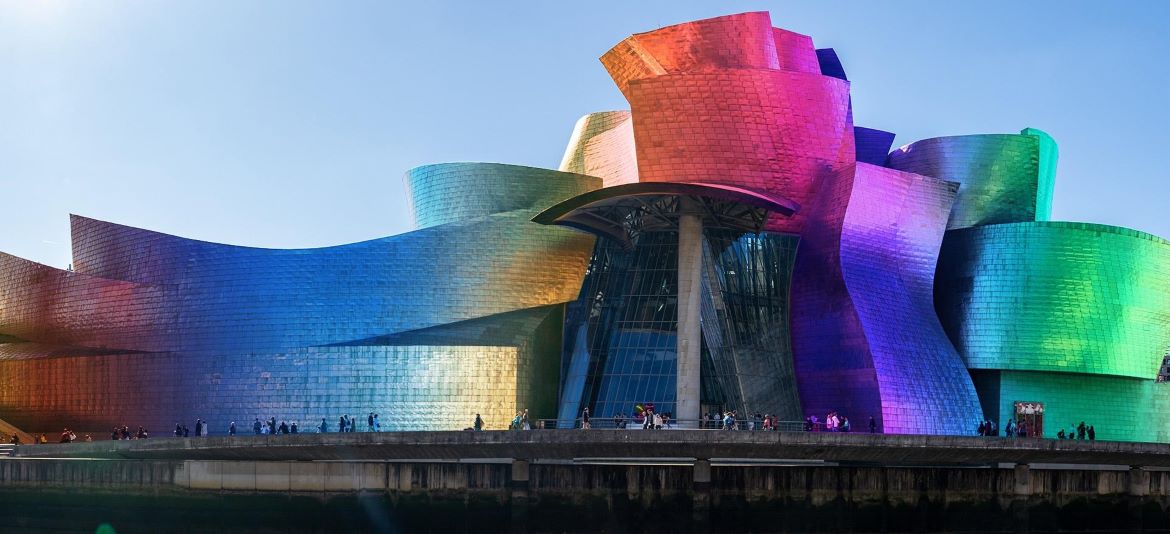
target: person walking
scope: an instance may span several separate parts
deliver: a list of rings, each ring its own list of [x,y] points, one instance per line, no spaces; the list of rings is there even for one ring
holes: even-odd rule
[[[1087,435],[1089,440],[1094,441],[1095,441],[1095,431],[1094,426],[1090,425],[1087,430]]]
[[[374,413],[370,412],[367,417],[367,423],[368,427],[367,431],[370,432],[374,431]]]
[[[475,431],[483,431],[484,422],[481,417],[482,416],[477,412],[473,426]]]
[[[374,428],[374,432],[380,432],[380,425],[379,414],[375,412],[373,419]]]
[[[323,417],[319,426],[318,427],[319,432],[322,433],[326,433],[327,431],[327,423],[326,418]]]
[[[260,435],[261,433],[261,428],[262,426],[260,421],[257,416],[254,422],[253,426],[254,434],[256,435]]]
[[[235,436],[236,434],[236,424],[233,420],[230,424],[229,429],[229,436]]]
[[[877,427],[876,421],[874,417],[870,415],[869,419],[868,424],[869,433],[876,433]]]
[[[591,428],[589,408],[585,407],[582,414],[582,429],[587,429]]]
[[[202,435],[203,429],[203,424],[201,419],[197,419],[195,425],[195,433],[196,437],[200,437]]]

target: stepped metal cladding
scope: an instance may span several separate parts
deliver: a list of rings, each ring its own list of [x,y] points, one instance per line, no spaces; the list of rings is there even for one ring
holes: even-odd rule
[[[0,418],[29,431],[142,424],[157,432],[202,417],[219,433],[233,420],[246,432],[255,418],[297,420],[302,428],[377,411],[384,430],[460,430],[481,413],[490,428],[502,428],[520,411],[570,427],[585,407],[604,418],[649,404],[678,417],[720,409],[776,414],[787,421],[838,410],[860,430],[871,416],[890,433],[970,434],[985,417],[1005,426],[1017,402],[1044,403],[1047,435],[1084,420],[1095,424],[1099,440],[1170,441],[1170,385],[1155,381],[1170,344],[1170,241],[1131,229],[1050,220],[1057,144],[1042,131],[926,139],[890,151],[895,134],[854,125],[846,71],[833,49],[815,49],[810,37],[772,27],[769,14],[756,11],[681,24],[627,37],[600,58],[631,109],[588,114],[577,123],[559,170],[484,163],[442,163],[410,170],[406,176],[417,231],[338,247],[277,251],[202,242],[72,215],[73,270],[61,270],[0,253]]]

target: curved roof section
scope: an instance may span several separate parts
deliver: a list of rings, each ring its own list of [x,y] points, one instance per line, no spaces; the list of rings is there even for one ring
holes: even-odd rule
[[[1102,374],[1154,379],[1170,342],[1170,241],[1135,230],[1095,224],[1064,222],[1027,222],[984,226],[950,231],[943,242],[935,290],[937,311],[950,337],[971,368]]]
[[[948,229],[994,224],[1043,220],[1049,216],[1057,155],[1055,142],[1040,130],[1028,129],[1020,134],[991,134],[941,137],[918,141],[897,149],[889,154],[886,167],[961,183],[959,196],[948,223]]]
[[[459,162],[425,165],[407,171],[405,178],[417,227],[423,228],[480,217],[496,213],[525,209],[538,209],[602,186],[602,180],[596,177],[546,169],[504,164]]]
[[[638,181],[638,173],[631,111],[608,111],[591,113],[580,118],[576,123],[559,168],[560,171],[589,175],[601,178],[605,187]]]
[[[734,68],[749,68],[775,70],[780,68],[775,37],[768,12],[751,12],[712,18],[663,27],[653,31],[635,34],[623,40],[602,56],[601,61],[622,92],[628,97],[628,85],[631,81],[663,74]]]
[[[150,341],[155,332],[167,330],[173,324],[173,316],[166,311],[166,303],[175,296],[169,289],[124,281],[107,279],[59,269],[0,252],[0,338],[17,338],[22,341],[106,348],[134,348],[148,350],[159,347]]]
[[[787,217],[796,213],[800,206],[789,200],[729,185],[699,183],[639,182],[600,189],[566,200],[539,213],[532,220],[542,224],[567,226],[615,239],[629,245],[631,237],[627,227],[631,222],[631,214],[637,211],[640,217],[646,212],[669,211],[647,206],[660,198],[684,196],[722,201],[730,205],[705,210],[705,216],[711,224],[752,231],[760,231],[772,213]],[[670,215],[666,213],[647,214],[661,217]],[[737,209],[735,203],[750,209]],[[646,227],[644,222],[636,222],[642,228]]]
[[[170,349],[279,348],[345,342],[570,301],[577,297],[593,244],[593,237],[566,229],[546,227],[529,222],[534,210],[517,210],[348,245],[306,250],[274,250],[219,245],[82,218],[73,218],[75,234],[88,236],[75,242],[75,265],[79,271],[165,288],[172,297],[150,309],[166,318],[180,318],[178,330],[158,327],[149,343],[132,345],[108,344],[129,349]],[[105,295],[61,293],[55,299],[76,299],[76,306],[91,306]]]

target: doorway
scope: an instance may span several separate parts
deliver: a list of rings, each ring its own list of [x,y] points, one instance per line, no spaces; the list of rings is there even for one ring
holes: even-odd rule
[[[1023,435],[1020,437],[1044,437],[1043,424],[1043,417],[1045,408],[1043,402],[1025,401],[1014,401],[1015,415],[1017,423],[1017,429],[1023,429]]]

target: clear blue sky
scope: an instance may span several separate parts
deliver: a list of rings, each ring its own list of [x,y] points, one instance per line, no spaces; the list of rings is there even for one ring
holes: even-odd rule
[[[212,241],[268,247],[326,246],[399,233],[411,227],[401,176],[407,168],[434,161],[490,161],[556,167],[575,119],[586,112],[627,107],[596,58],[626,35],[684,21],[744,11],[770,10],[775,25],[812,36],[817,47],[836,47],[852,82],[856,124],[898,132],[896,145],[939,135],[1015,132],[1027,126],[1045,129],[1061,144],[1053,218],[1123,225],[1170,238],[1170,175],[1166,163],[1170,76],[1170,2],[678,2],[387,2],[211,1],[207,2],[0,0],[0,250],[63,268],[69,261],[68,213]]]

